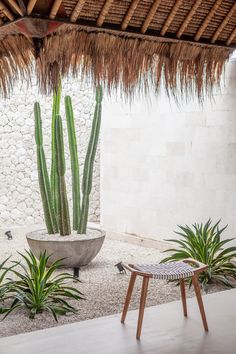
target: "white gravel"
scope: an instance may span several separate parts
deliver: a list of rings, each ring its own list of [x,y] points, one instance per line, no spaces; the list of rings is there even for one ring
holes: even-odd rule
[[[159,250],[151,248],[147,248],[118,241],[105,239],[102,249],[97,257],[89,266],[82,268],[80,275],[81,283],[76,285],[85,296],[86,300],[77,303],[78,311],[76,315],[60,317],[57,324],[48,313],[38,315],[34,320],[30,320],[24,310],[13,313],[7,317],[4,321],[0,321],[0,336],[8,336],[24,332],[27,332],[68,323],[99,317],[121,312],[129,280],[129,274],[120,274],[114,265],[120,261],[132,263],[158,263],[164,256]],[[147,306],[151,306],[175,300],[180,298],[179,288],[172,284],[168,284],[164,281],[151,280],[149,288],[147,302]],[[8,240],[0,229],[0,262],[10,255],[12,255],[12,259],[19,259],[17,252],[22,252],[28,248],[25,236],[26,228],[16,229],[12,231],[13,236],[13,240]],[[137,279],[130,307],[130,309],[138,309],[141,284],[140,279]],[[223,290],[223,287],[215,286],[209,292]],[[193,296],[193,290],[187,290],[187,296]],[[75,287],[75,282],[71,284]]]

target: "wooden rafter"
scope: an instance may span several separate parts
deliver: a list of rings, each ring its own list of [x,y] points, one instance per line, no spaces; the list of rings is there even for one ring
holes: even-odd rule
[[[222,0],[217,0],[214,4],[207,16],[198,30],[194,38],[196,42],[197,41],[198,41],[204,32],[211,20],[220,6],[222,2]]]
[[[106,0],[102,9],[100,13],[98,18],[97,23],[98,26],[102,26],[106,16],[108,13],[111,6],[113,2],[113,0]]]
[[[137,7],[140,0],[132,0],[131,4],[125,16],[121,25],[122,30],[126,30],[126,28],[127,28],[130,21],[133,15],[135,10]]]
[[[22,16],[24,15],[21,9],[18,4],[15,0],[8,0],[9,4],[13,7],[16,12]]]
[[[54,19],[55,18],[60,7],[62,2],[62,0],[55,0],[52,7],[50,11],[49,17],[50,19]]]
[[[161,35],[164,36],[168,29],[170,25],[173,20],[173,19],[182,3],[182,0],[177,0],[170,13],[169,14],[169,15],[163,26],[163,28],[161,30]]]
[[[76,22],[76,21],[78,18],[84,4],[86,0],[78,0],[78,1],[70,17],[70,21],[72,22]]]
[[[24,2],[24,0],[17,0],[18,3],[20,8],[24,15],[25,13],[26,15],[26,6]]]
[[[197,0],[194,4],[184,21],[178,31],[176,36],[178,37],[176,38],[180,38],[190,22],[195,13],[200,5],[202,1],[203,0]]]
[[[27,13],[29,16],[32,12],[35,5],[37,1],[38,0],[31,0],[28,2],[27,9]]]
[[[230,45],[236,36],[236,28],[235,28],[227,40],[226,44],[229,45]]]
[[[0,2],[0,9],[5,16],[11,21],[15,20],[14,19],[14,15],[13,14],[6,6],[1,0]]]
[[[218,38],[220,34],[228,23],[230,19],[236,10],[236,1],[233,6],[231,8],[227,15],[224,19],[220,26],[218,28],[211,40],[211,43],[215,43],[215,42]]]
[[[147,30],[154,16],[155,15],[158,8],[161,2],[161,0],[155,0],[151,7],[149,12],[141,28],[141,33],[143,33],[144,34]]]

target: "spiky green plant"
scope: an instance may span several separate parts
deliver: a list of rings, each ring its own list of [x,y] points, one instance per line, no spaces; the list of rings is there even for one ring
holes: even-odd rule
[[[25,307],[29,313],[29,317],[33,319],[37,314],[46,311],[52,314],[55,320],[58,321],[58,315],[64,315],[78,312],[77,309],[68,302],[68,300],[79,300],[83,299],[83,294],[75,288],[68,285],[68,281],[76,280],[68,273],[56,273],[61,264],[60,260],[56,261],[49,267],[48,261],[50,257],[44,253],[40,255],[39,260],[37,260],[31,251],[26,251],[26,254],[20,254],[24,262],[16,263],[20,268],[20,270],[11,269],[18,279],[11,281],[11,293],[13,300],[9,308],[4,308],[2,312],[7,316],[12,312]]]
[[[73,230],[79,230],[80,210],[80,180],[79,165],[77,147],[77,142],[75,128],[74,119],[74,115],[72,106],[72,102],[70,96],[65,96],[65,106],[67,125],[68,137],[70,153],[71,164],[72,178],[72,185],[73,207]]]
[[[52,196],[49,179],[43,144],[42,126],[40,106],[37,101],[34,106],[35,124],[35,139],[37,147],[37,154],[38,176],[39,184],[44,213],[46,226],[49,234],[53,234],[58,232],[58,224],[53,203]]]
[[[92,183],[93,169],[95,158],[97,148],[100,129],[101,121],[102,97],[102,89],[99,85],[96,90],[96,103],[93,121],[91,133],[88,147],[85,160],[83,173],[82,190],[83,194],[81,214],[78,233],[80,234],[84,234],[86,233],[88,217],[89,205],[89,198],[91,191],[92,187]]]
[[[39,104],[35,102],[35,137],[37,145],[39,178],[40,188],[43,204],[45,218],[47,229],[49,234],[58,232],[58,228],[61,235],[68,235],[71,233],[68,203],[66,192],[65,175],[65,166],[64,147],[62,121],[59,114],[60,110],[61,86],[54,94],[52,120],[52,151],[51,174],[51,185],[49,181],[42,142],[42,127]],[[71,162],[72,180],[73,212],[73,228],[80,234],[85,234],[87,229],[89,205],[89,198],[91,193],[92,185],[93,168],[95,159],[99,136],[101,121],[102,93],[102,89],[99,85],[96,90],[96,103],[91,132],[87,151],[84,165],[82,187],[83,198],[81,207],[80,188],[80,178],[77,145],[72,105],[70,96],[66,96],[65,102],[68,136]]]
[[[60,235],[64,236],[72,234],[71,233],[69,210],[67,195],[66,191],[65,174],[65,160],[64,151],[63,130],[61,116],[57,114],[55,123],[56,151],[56,165],[57,169],[58,191],[58,213],[59,225]]]
[[[221,240],[221,235],[227,226],[219,229],[220,220],[213,226],[210,218],[204,225],[195,223],[191,227],[187,226],[178,226],[180,230],[175,232],[177,234],[182,237],[179,240],[171,239],[167,241],[177,244],[178,248],[172,248],[165,251],[166,252],[171,253],[171,255],[161,261],[163,262],[172,261],[178,261],[187,258],[192,258],[208,265],[208,269],[199,275],[199,279],[203,286],[212,282],[220,282],[230,287],[234,286],[231,280],[236,279],[236,267],[232,260],[236,255],[236,247],[234,246],[224,248],[223,246],[234,239],[229,239]]]

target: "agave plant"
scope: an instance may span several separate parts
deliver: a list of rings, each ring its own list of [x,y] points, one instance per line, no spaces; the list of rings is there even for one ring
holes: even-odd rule
[[[34,106],[35,124],[35,139],[37,147],[37,153],[38,175],[41,195],[44,212],[46,226],[49,234],[54,234],[59,231],[62,236],[71,235],[71,227],[65,179],[65,162],[63,132],[62,120],[60,114],[61,86],[54,94],[52,116],[52,150],[51,173],[49,178],[43,145],[42,123],[39,103],[37,101]],[[102,89],[99,85],[96,90],[96,102],[91,132],[88,146],[84,165],[82,185],[80,187],[80,179],[79,162],[77,150],[77,143],[75,130],[74,115],[70,96],[65,96],[65,106],[69,146],[71,163],[72,179],[73,219],[73,229],[80,234],[85,234],[87,229],[88,214],[89,208],[89,199],[92,188],[93,167],[97,148],[100,129],[101,118]],[[82,199],[79,191],[82,190]]]
[[[56,321],[58,320],[58,315],[63,315],[76,313],[77,311],[75,307],[69,304],[68,300],[78,300],[83,299],[83,294],[76,289],[68,285],[68,281],[75,280],[74,277],[67,273],[63,273],[55,274],[61,264],[60,260],[56,261],[49,267],[48,262],[49,256],[44,253],[40,255],[39,260],[37,260],[31,251],[26,251],[26,254],[19,253],[26,264],[13,262],[21,268],[21,270],[11,269],[18,279],[14,280],[11,280],[11,295],[13,299],[10,307],[3,309],[2,313],[6,313],[4,318],[14,311],[21,308],[26,308],[29,312],[29,318],[34,318],[36,314],[46,311],[50,312]]]
[[[236,279],[236,267],[232,260],[236,255],[236,247],[233,246],[225,248],[223,247],[233,239],[220,240],[223,232],[227,227],[227,226],[219,228],[220,220],[213,226],[210,218],[204,225],[195,223],[191,227],[187,226],[178,226],[181,231],[174,232],[182,237],[178,240],[173,239],[167,240],[177,245],[179,248],[172,248],[165,251],[171,253],[171,255],[161,261],[163,262],[172,261],[178,261],[187,258],[192,258],[208,265],[208,269],[204,272],[200,274],[199,279],[203,286],[212,282],[219,282],[225,284],[226,286],[233,287],[232,279]]]
[[[8,296],[11,291],[11,282],[6,278],[8,274],[15,266],[15,265],[10,266],[12,267],[7,267],[6,264],[10,258],[9,256],[7,259],[6,259],[1,263],[0,264],[0,302],[3,303],[7,298],[8,300]],[[0,313],[4,312],[3,311],[3,310],[0,306]]]

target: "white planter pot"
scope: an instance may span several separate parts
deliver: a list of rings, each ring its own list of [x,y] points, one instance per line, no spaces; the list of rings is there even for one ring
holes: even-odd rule
[[[66,267],[77,268],[84,266],[90,263],[96,256],[100,250],[104,241],[105,236],[104,232],[98,229],[93,229],[89,228],[86,235],[80,235],[74,232],[69,236],[60,236],[59,234],[53,235],[49,235],[46,230],[38,230],[30,233],[26,235],[27,241],[30,248],[34,255],[38,258],[40,254],[46,251],[47,255],[52,255],[49,259],[49,265],[51,264],[56,260],[60,259],[65,258],[62,262],[62,266]]]

